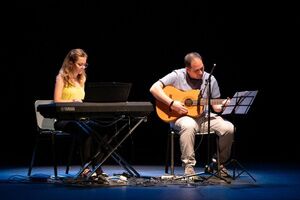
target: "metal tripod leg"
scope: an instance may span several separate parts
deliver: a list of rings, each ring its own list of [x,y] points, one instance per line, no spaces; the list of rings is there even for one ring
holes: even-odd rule
[[[232,165],[233,171],[232,176],[228,174],[228,176],[229,176],[234,180],[236,179],[245,172],[250,178],[251,176],[251,178],[255,183],[256,181],[256,180],[245,168],[245,167],[240,164],[237,160],[232,158],[226,165],[227,166],[228,166]],[[235,154],[235,140],[233,143],[233,154]],[[234,136],[236,132],[236,127],[234,127]],[[238,167],[241,171],[236,175],[236,174],[238,170]],[[233,156],[234,158],[234,155]]]
[[[232,165],[233,165],[233,173],[231,177],[234,181],[236,179],[245,172],[246,174],[247,172],[247,175],[251,177],[254,182],[256,182],[256,179],[246,170],[244,166],[239,163],[236,159],[231,159],[229,163],[225,166]],[[236,173],[238,172],[236,171],[238,171],[238,167],[241,171],[240,172]],[[235,174],[237,173],[237,174],[238,175]]]

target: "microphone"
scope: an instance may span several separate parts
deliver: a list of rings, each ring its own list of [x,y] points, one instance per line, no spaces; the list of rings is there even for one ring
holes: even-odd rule
[[[210,73],[210,77],[211,76],[216,66],[216,63],[214,63]]]
[[[216,66],[216,63],[214,63],[209,75],[210,76],[206,79],[205,80],[207,85],[208,79],[209,81],[211,77]]]
[[[208,78],[206,79],[205,80],[205,86],[203,90],[203,92],[206,91],[207,86],[211,79],[212,74],[216,66],[216,63],[214,63]]]

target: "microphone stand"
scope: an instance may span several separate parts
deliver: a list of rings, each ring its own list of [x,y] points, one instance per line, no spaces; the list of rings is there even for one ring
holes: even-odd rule
[[[207,151],[208,151],[207,155],[208,155],[207,159],[207,163],[205,167],[205,173],[209,173],[211,176],[206,179],[207,180],[211,177],[215,176],[216,177],[226,182],[226,183],[230,183],[230,181],[221,176],[220,166],[219,153],[219,141],[217,137],[217,147],[216,145],[217,151],[217,172],[215,173],[214,174],[213,169],[209,168],[214,166],[209,166],[210,164],[210,141],[210,129],[211,111],[211,77],[215,67],[216,67],[216,64],[214,64],[212,69],[210,73],[208,78],[206,79],[206,83],[205,87],[203,91],[205,91],[205,90],[208,85],[207,96],[207,121],[208,145],[207,144],[208,149]],[[220,136],[215,136],[218,137]]]
[[[214,64],[212,69],[210,73],[208,78],[206,80],[204,91],[208,85],[207,96],[207,102],[206,107],[207,105],[207,111],[206,115],[208,124],[207,126],[208,126],[207,130],[208,136],[207,153],[207,163],[205,167],[205,171],[207,172],[212,170],[209,169],[210,155],[210,125],[210,121],[211,115],[210,117],[211,112],[211,108],[210,104],[211,100],[211,77],[213,72],[216,65],[217,64]],[[218,166],[219,168],[219,165]]]

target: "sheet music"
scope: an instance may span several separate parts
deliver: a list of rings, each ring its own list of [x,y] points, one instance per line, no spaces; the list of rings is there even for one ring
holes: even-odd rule
[[[229,105],[228,104],[222,114],[223,115],[234,113],[235,114],[246,114],[248,111],[257,94],[258,91],[257,90],[255,91],[246,91],[236,92],[232,98],[231,99]]]

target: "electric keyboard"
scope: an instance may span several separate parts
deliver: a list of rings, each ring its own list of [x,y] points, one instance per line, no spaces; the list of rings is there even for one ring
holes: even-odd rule
[[[153,106],[151,102],[113,102],[105,103],[83,102],[84,103],[76,102],[68,102],[66,103],[53,103],[41,105],[37,106],[37,111],[46,118],[67,119],[85,118],[98,117],[110,117],[122,115],[126,115],[134,117],[143,117],[148,115],[154,110]]]

